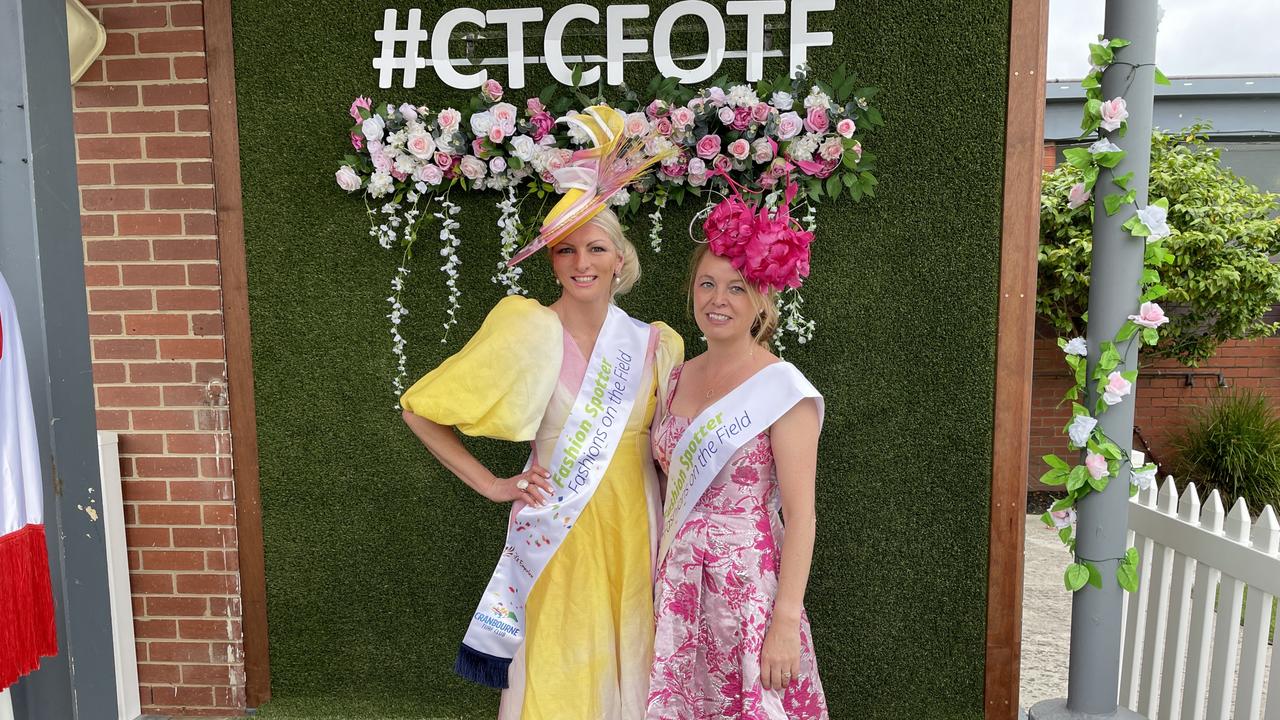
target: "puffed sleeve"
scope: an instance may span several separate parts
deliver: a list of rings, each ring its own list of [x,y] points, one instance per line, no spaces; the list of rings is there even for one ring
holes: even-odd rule
[[[558,380],[563,351],[562,329],[556,314],[533,299],[509,295],[496,305],[477,332],[458,353],[450,357],[408,389],[400,399],[402,408],[439,424],[456,427],[465,434],[511,441],[528,441],[533,439]]]
[[[658,390],[658,405],[659,411],[665,408],[669,382],[672,370],[684,361],[684,345],[683,338],[669,326],[661,322],[655,322],[651,324],[659,330],[659,337],[655,355],[655,368],[657,376]]]

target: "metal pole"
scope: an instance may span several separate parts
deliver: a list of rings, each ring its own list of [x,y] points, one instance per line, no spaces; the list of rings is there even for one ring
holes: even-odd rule
[[[1126,152],[1125,157],[1110,173],[1104,170],[1094,190],[1095,203],[1088,325],[1089,355],[1088,407],[1092,407],[1099,394],[1091,375],[1099,359],[1101,343],[1114,338],[1130,314],[1137,313],[1145,243],[1121,227],[1136,210],[1129,204],[1110,217],[1101,203],[1106,195],[1120,191],[1111,179],[1133,172],[1129,187],[1136,190],[1137,207],[1147,206],[1153,107],[1155,45],[1158,9],[1156,0],[1109,0],[1106,5],[1104,37],[1129,39],[1130,45],[1115,51],[1116,61],[1103,74],[1102,87],[1104,100],[1124,96],[1129,114],[1127,134],[1122,138],[1115,132],[1099,131]],[[1102,578],[1102,590],[1087,585],[1073,595],[1068,699],[1044,701],[1033,708],[1030,717],[1040,720],[1092,717],[1138,718],[1142,716],[1118,705],[1122,604],[1125,598],[1114,573],[1126,550],[1130,470],[1126,461],[1103,493],[1090,493],[1078,503],[1077,554],[1097,566]],[[1128,455],[1132,448],[1136,388],[1118,404],[1107,408],[1097,426]],[[1136,370],[1139,342],[1118,345],[1123,361],[1118,370]]]

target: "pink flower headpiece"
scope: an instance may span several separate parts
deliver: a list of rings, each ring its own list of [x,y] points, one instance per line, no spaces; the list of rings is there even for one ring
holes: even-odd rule
[[[810,249],[813,233],[803,229],[791,215],[791,203],[797,191],[797,184],[788,177],[783,202],[772,210],[763,204],[755,209],[741,198],[737,185],[723,170],[717,169],[708,174],[722,174],[730,186],[731,194],[714,206],[702,226],[711,253],[728,260],[749,281],[762,291],[799,288],[809,273]]]

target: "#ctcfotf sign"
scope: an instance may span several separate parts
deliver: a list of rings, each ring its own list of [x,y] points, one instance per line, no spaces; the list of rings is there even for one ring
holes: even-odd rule
[[[395,8],[384,11],[383,28],[373,33],[382,51],[371,63],[379,72],[379,88],[391,88],[395,72],[400,70],[403,88],[415,88],[418,71],[430,64],[442,82],[457,89],[479,88],[489,77],[486,65],[507,65],[507,86],[516,90],[525,86],[524,65],[545,65],[557,83],[573,85],[570,63],[583,64],[580,79],[583,84],[599,82],[603,62],[607,85],[623,83],[623,64],[627,55],[652,57],[660,73],[684,84],[698,83],[712,77],[726,58],[746,58],[746,81],[755,82],[762,78],[764,57],[783,57],[782,50],[765,50],[766,18],[786,14],[790,34],[786,49],[790,74],[806,62],[808,48],[830,46],[833,42],[832,33],[808,31],[809,14],[835,10],[835,0],[730,0],[723,11],[705,0],[681,0],[664,9],[655,22],[651,39],[627,37],[626,22],[650,17],[650,7],[645,4],[615,4],[604,9],[606,56],[563,56],[561,41],[570,23],[601,25],[601,9],[581,2],[564,6],[545,19],[542,7],[492,9],[455,8],[440,15],[430,33],[422,27],[422,10],[410,9],[403,29]],[[504,28],[507,51],[506,58],[487,58],[477,62],[449,57],[450,39],[465,25],[480,29]],[[671,55],[671,34],[677,22],[700,24],[708,43],[704,54],[681,59],[701,62],[696,67],[682,68]],[[725,16],[746,18],[746,49],[725,52]],[[543,46],[541,56],[525,57],[525,27],[542,24]],[[466,73],[458,68],[470,69],[477,63],[481,69]],[[429,57],[423,57],[423,46],[429,42]]]

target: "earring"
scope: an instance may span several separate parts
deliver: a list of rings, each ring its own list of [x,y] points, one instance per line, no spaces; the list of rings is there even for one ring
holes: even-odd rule
[[[614,275],[613,280],[613,281],[615,285],[619,285],[621,283],[621,279],[619,275]]]
[[[561,286],[561,282],[558,277],[553,277],[554,281],[556,285],[557,286]]]

